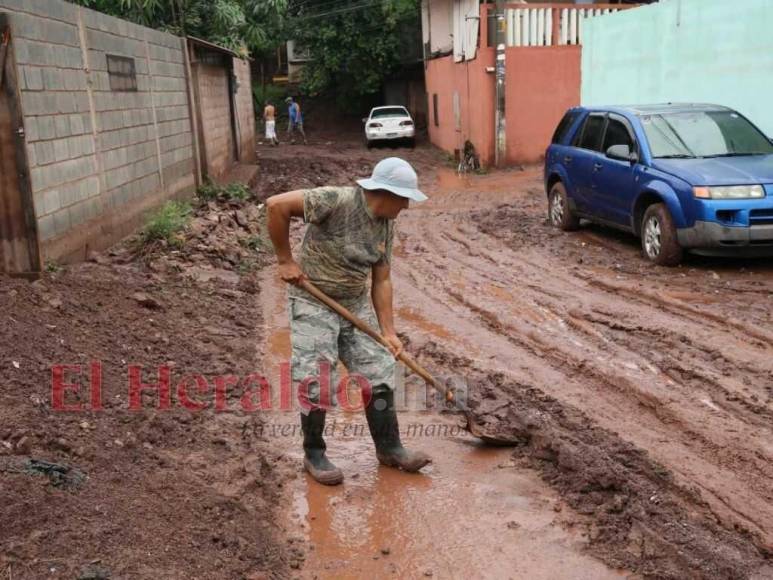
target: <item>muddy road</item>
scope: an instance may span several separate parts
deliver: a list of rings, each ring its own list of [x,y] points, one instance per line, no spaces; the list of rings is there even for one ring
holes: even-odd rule
[[[359,140],[311,134],[309,146],[259,147],[258,174],[251,184],[255,200],[213,200],[199,204],[179,246],[132,252],[130,240],[88,263],[47,273],[35,284],[0,277],[0,577],[19,578],[392,578],[600,579],[635,578],[773,579],[773,380],[773,263],[688,257],[679,269],[662,269],[643,262],[635,239],[591,225],[569,235],[554,231],[545,224],[545,201],[537,168],[458,178],[443,154],[431,148],[366,150]],[[489,448],[465,433],[460,415],[445,411],[414,377],[406,376],[399,396],[404,443],[432,454],[434,463],[419,476],[379,467],[356,392],[350,391],[353,410],[338,409],[329,415],[328,454],[345,471],[345,485],[329,489],[315,484],[304,473],[297,413],[278,410],[244,410],[247,387],[240,383],[225,391],[226,411],[184,409],[177,386],[188,376],[203,374],[208,390],[188,379],[188,394],[213,403],[216,377],[262,375],[276,388],[290,353],[285,287],[278,279],[262,222],[261,199],[286,190],[350,182],[367,174],[379,159],[397,154],[412,161],[431,200],[400,215],[393,271],[398,329],[412,353],[436,374],[463,384],[473,413],[519,439],[516,448]],[[62,413],[51,408],[51,365],[103,363],[101,410]],[[159,366],[170,367],[172,410],[159,410],[157,393],[145,392],[141,411],[127,410],[128,364],[142,364],[148,384]],[[86,374],[80,392],[68,391],[66,402],[89,406]],[[31,459],[73,468],[62,475]]]
[[[394,270],[398,324],[423,362],[439,373],[467,381],[472,406],[524,436],[517,450],[485,450],[468,437],[415,437],[408,442],[436,456],[426,477],[409,477],[377,467],[367,435],[332,440],[331,455],[350,477],[342,489],[319,489],[302,476],[293,487],[292,527],[312,546],[303,574],[309,578],[360,577],[367,574],[568,578],[634,577],[773,578],[769,560],[773,543],[773,334],[773,262],[688,257],[676,270],[650,266],[640,257],[637,239],[589,225],[573,235],[554,231],[545,224],[545,201],[538,168],[459,177],[439,153],[421,147],[397,152],[414,163],[430,201],[400,215]],[[281,167],[288,149],[303,167],[324,167],[323,178],[362,174],[369,162],[396,152],[335,143],[323,148],[261,149],[264,167]],[[283,288],[262,294],[269,343],[267,365],[288,355]],[[407,410],[402,417],[408,427],[448,420],[448,415]],[[340,420],[363,424],[363,416],[339,411]],[[287,452],[300,458],[298,441],[286,445]],[[276,193],[273,176],[263,185],[266,194]],[[315,185],[315,172],[300,181]],[[269,268],[263,289],[274,279]],[[280,189],[292,189],[292,177]]]

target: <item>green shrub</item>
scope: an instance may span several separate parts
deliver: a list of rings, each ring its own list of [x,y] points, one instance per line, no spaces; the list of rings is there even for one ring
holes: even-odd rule
[[[141,232],[140,239],[144,245],[163,241],[173,247],[180,247],[183,241],[181,234],[186,227],[191,217],[191,207],[187,202],[169,201],[152,215]]]
[[[245,183],[234,182],[224,188],[223,192],[226,199],[234,199],[243,201],[248,199],[251,197],[252,193]]]
[[[225,187],[215,183],[209,182],[197,189],[197,194],[199,198],[205,201],[222,200],[222,201],[235,200],[245,201],[251,197],[252,193],[246,184],[238,182],[231,183]]]
[[[219,195],[221,190],[219,186],[211,182],[208,182],[198,188],[197,193],[199,198],[205,201],[209,201],[217,199],[218,195]]]
[[[265,85],[265,92],[260,83],[253,83],[253,93],[256,115],[257,119],[262,119],[263,110],[267,101],[271,101],[277,110],[277,114],[284,109],[283,105],[285,98],[289,95],[286,87],[270,84]]]

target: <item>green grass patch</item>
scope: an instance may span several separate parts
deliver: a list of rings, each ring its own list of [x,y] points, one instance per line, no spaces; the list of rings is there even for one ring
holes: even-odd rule
[[[148,245],[157,242],[164,242],[172,247],[179,248],[183,242],[182,234],[191,218],[192,209],[188,203],[179,201],[169,201],[152,215],[141,232],[140,238],[142,245]]]
[[[251,198],[253,194],[246,184],[237,182],[224,186],[210,182],[198,188],[197,194],[200,199],[204,201],[213,201],[218,200],[223,201],[234,200],[245,201]]]

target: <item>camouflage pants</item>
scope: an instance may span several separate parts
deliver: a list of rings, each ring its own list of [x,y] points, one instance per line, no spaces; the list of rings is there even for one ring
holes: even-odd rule
[[[350,375],[361,375],[370,386],[384,385],[394,390],[396,361],[388,350],[321,303],[297,297],[290,297],[289,306],[292,353],[291,363],[293,384],[298,387],[298,395],[302,411],[307,413],[310,408],[318,405],[323,407],[335,404],[339,379],[336,370],[337,363],[340,358]],[[369,299],[366,297],[353,305],[347,305],[350,311],[375,329],[379,327]],[[321,367],[329,368],[329,381],[322,378]]]

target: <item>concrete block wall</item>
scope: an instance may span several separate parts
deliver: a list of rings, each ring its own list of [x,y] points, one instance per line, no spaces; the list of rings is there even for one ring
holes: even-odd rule
[[[237,83],[237,90],[235,97],[237,124],[237,135],[239,143],[240,162],[245,163],[253,162],[256,158],[255,143],[255,134],[256,126],[251,81],[251,75],[250,64],[248,60],[233,58],[233,68]]]
[[[100,249],[111,244],[141,223],[143,212],[167,198],[192,192],[195,187],[193,147],[182,39],[58,0],[0,0],[0,10],[10,14],[20,90],[32,189],[42,255],[45,260],[64,260],[84,258],[89,249]],[[137,92],[111,91],[107,68],[107,54],[133,58],[137,81]]]
[[[236,159],[235,143],[233,137],[229,88],[229,73],[226,62],[232,58],[225,55],[207,53],[205,57],[197,60],[196,67],[200,110],[206,113],[201,115],[205,172],[209,178],[218,178]]]

